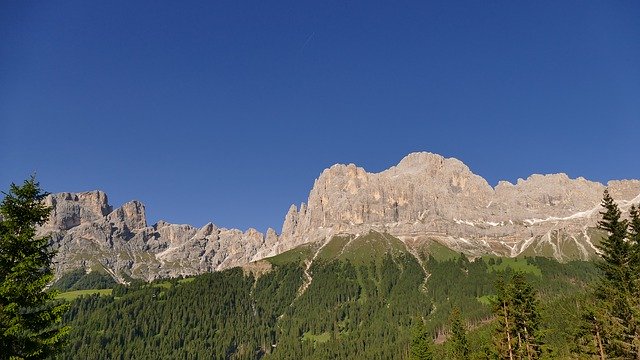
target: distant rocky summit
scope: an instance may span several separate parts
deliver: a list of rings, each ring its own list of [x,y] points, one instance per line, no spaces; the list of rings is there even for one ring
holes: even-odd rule
[[[204,273],[244,264],[271,254],[272,249],[276,248],[278,237],[273,229],[269,229],[265,235],[253,229],[243,232],[239,230],[219,228],[210,223],[199,229],[189,225],[178,225],[161,221],[151,226],[147,225],[144,205],[137,201],[131,201],[114,210],[108,203],[107,195],[100,191],[78,193],[61,193],[48,196],[46,202],[54,208],[50,220],[40,229],[40,233],[51,233],[53,244],[58,252],[54,259],[56,274],[59,276],[71,270],[79,269],[106,271],[120,282],[125,282],[128,277],[149,280],[161,277],[175,277]]]
[[[53,208],[51,219],[40,229],[40,233],[52,233],[53,246],[59,250],[55,259],[57,275],[78,268],[105,270],[121,282],[130,277],[150,280],[155,278],[197,274],[245,264],[265,257],[274,255],[308,242],[323,242],[338,234],[362,234],[372,230],[392,234],[413,249],[423,249],[434,241],[471,256],[489,254],[504,256],[531,255],[551,256],[559,260],[588,259],[594,256],[599,235],[595,228],[599,215],[599,204],[606,187],[624,211],[640,201],[640,180],[610,181],[607,186],[581,178],[571,179],[564,174],[534,175],[515,184],[500,182],[494,189],[481,177],[474,174],[459,160],[429,153],[411,153],[397,165],[379,173],[370,173],[354,165],[335,165],[323,171],[314,184],[306,204],[291,207],[285,217],[280,236],[271,228],[265,235],[253,229],[246,231],[220,228],[210,223],[199,229],[188,225],[171,224],[161,221],[149,227],[146,221],[144,205],[137,201],[131,201],[116,209],[111,208],[104,192],[64,193],[50,195],[46,200]]]

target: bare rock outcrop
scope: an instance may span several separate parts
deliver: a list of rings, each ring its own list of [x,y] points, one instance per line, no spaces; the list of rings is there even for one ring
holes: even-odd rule
[[[133,200],[113,210],[104,192],[63,193],[51,195],[45,200],[53,209],[50,219],[39,231],[52,234],[52,244],[58,251],[55,259],[57,276],[77,268],[102,268],[123,282],[128,277],[147,279],[192,275],[238,266],[280,253],[305,243],[323,241],[336,234],[364,234],[371,230],[388,233],[399,238],[413,250],[434,241],[470,255],[493,254],[504,256],[516,256],[520,254],[550,256],[560,260],[592,258],[596,254],[599,235],[594,229],[598,219],[603,191],[607,188],[625,212],[631,205],[640,203],[640,180],[610,181],[607,186],[581,178],[573,179],[564,174],[532,175],[513,184],[503,181],[494,188],[459,160],[429,153],[412,153],[401,160],[399,164],[379,173],[370,173],[354,165],[335,165],[323,171],[314,183],[306,203],[291,206],[284,219],[280,236],[271,228],[264,234],[252,229],[245,231],[221,228],[211,223],[199,228],[160,221],[149,226],[146,219],[144,204]]]
[[[45,226],[48,229],[67,230],[85,223],[89,223],[102,218],[111,212],[112,208],[108,203],[107,195],[101,191],[91,191],[80,193],[59,193],[48,196],[45,200],[45,204],[52,207],[52,211],[50,219]]]
[[[245,231],[220,228],[210,223],[198,229],[190,225],[172,224],[162,221],[151,226],[147,225],[144,205],[137,201],[131,201],[114,210],[108,203],[106,194],[99,191],[81,193],[62,193],[48,196],[44,202],[53,207],[51,219],[38,231],[42,234],[51,233],[52,245],[57,251],[54,261],[57,277],[75,268],[95,268],[104,269],[121,282],[125,282],[128,277],[150,280],[161,277],[172,277],[193,275],[241,265],[272,254],[278,243],[278,235],[270,228],[265,235],[253,229]]]
[[[570,179],[566,174],[534,175],[515,184],[500,182],[494,189],[481,177],[472,173],[468,167],[458,160],[429,153],[413,153],[404,158],[398,165],[379,173],[369,173],[354,165],[335,165],[323,172],[315,182],[307,203],[298,207],[292,206],[286,215],[280,241],[285,244],[318,241],[338,233],[364,233],[370,230],[386,232],[415,244],[436,240],[454,249],[473,255],[490,253],[507,256],[513,256],[524,253],[552,256],[560,260],[592,257],[596,252],[593,228],[598,218],[599,205],[605,186],[582,178]],[[636,180],[611,181],[607,186],[624,211],[633,203],[640,202],[640,181]]]

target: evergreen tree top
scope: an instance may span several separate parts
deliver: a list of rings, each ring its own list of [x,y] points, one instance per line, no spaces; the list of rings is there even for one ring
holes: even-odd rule
[[[12,359],[44,359],[61,350],[66,340],[68,328],[59,326],[62,316],[69,306],[55,302],[55,292],[46,291],[47,285],[53,280],[52,259],[55,253],[49,246],[49,237],[35,237],[36,226],[44,224],[48,219],[51,208],[43,204],[43,200],[47,193],[41,190],[33,175],[20,186],[11,183],[9,192],[0,203],[0,291],[0,347],[3,356]]]

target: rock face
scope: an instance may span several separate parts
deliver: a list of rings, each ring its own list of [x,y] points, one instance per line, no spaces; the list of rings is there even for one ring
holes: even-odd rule
[[[74,227],[101,219],[112,211],[112,207],[108,203],[107,197],[105,193],[98,191],[92,191],[81,193],[60,193],[47,197],[45,201],[46,205],[51,206],[52,210],[51,216],[49,222],[44,226],[48,229],[63,230],[68,230]]]
[[[606,186],[582,178],[570,179],[565,174],[533,175],[525,180],[519,179],[517,183],[501,182],[493,189],[482,177],[474,174],[459,160],[429,153],[413,153],[404,158],[398,165],[379,173],[369,173],[354,165],[335,165],[324,171],[316,181],[306,204],[301,204],[300,208],[292,206],[286,216],[280,241],[287,244],[322,240],[331,235],[341,233],[365,233],[370,229],[389,233],[415,246],[433,239],[455,250],[474,255],[491,253],[504,256],[515,256],[522,253],[552,256],[559,260],[574,258],[588,259],[595,254],[594,238],[599,237],[593,229],[599,216],[599,204]],[[632,204],[640,202],[640,181],[636,180],[610,181],[607,187],[624,211]]]
[[[137,201],[131,201],[114,210],[108,203],[106,194],[98,191],[72,194],[64,193],[47,196],[46,203],[54,208],[50,220],[38,231],[42,234],[51,233],[53,246],[58,252],[54,259],[57,277],[76,268],[95,269],[104,269],[120,282],[125,282],[127,277],[139,278],[150,280],[161,277],[173,277],[198,274],[240,265],[270,255],[270,251],[275,248],[278,238],[274,230],[269,229],[265,235],[253,229],[243,232],[239,230],[219,228],[210,223],[199,229],[188,225],[171,224],[161,221],[151,227],[147,225],[144,205]]]
[[[501,181],[494,189],[481,177],[474,174],[459,160],[429,153],[413,153],[404,158],[398,165],[379,173],[369,173],[354,165],[335,165],[323,171],[314,184],[306,204],[291,207],[285,217],[280,237],[270,228],[265,235],[252,229],[245,231],[220,228],[210,223],[200,228],[161,222],[147,226],[144,205],[134,200],[114,210],[108,203],[106,194],[99,191],[80,193],[62,193],[49,196],[46,201],[53,209],[51,220],[40,229],[40,233],[52,233],[53,245],[59,251],[55,259],[58,276],[75,268],[104,268],[122,282],[128,276],[150,280],[155,278],[197,274],[240,265],[285,251],[306,242],[322,242],[337,234],[362,234],[372,230],[388,233],[397,237],[414,249],[434,241],[470,255],[491,254],[510,256],[522,254],[551,256],[559,260],[586,259],[596,255],[595,243],[600,236],[594,229],[600,210],[599,204],[606,186],[582,178],[570,179],[565,174],[533,175],[514,184]],[[610,181],[606,187],[625,212],[632,204],[640,204],[640,181],[636,180]]]

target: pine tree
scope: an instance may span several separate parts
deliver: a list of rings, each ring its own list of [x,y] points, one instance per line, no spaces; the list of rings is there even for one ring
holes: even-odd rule
[[[637,209],[633,209],[631,229],[628,234],[629,222],[621,217],[621,211],[609,193],[605,190],[602,204],[604,211],[600,212],[602,220],[598,222],[598,228],[606,232],[605,236],[598,247],[601,253],[602,261],[597,264],[602,273],[601,279],[595,287],[596,305],[603,312],[592,326],[602,330],[603,345],[606,356],[633,359],[640,359],[640,346],[638,337],[639,325],[638,303],[640,294],[639,289],[638,259],[637,255],[634,230],[634,221],[637,225]]]
[[[505,283],[503,279],[499,279],[496,284],[497,296],[493,304],[493,311],[497,318],[497,323],[496,333],[494,336],[494,341],[499,359],[505,359],[512,360],[516,359],[515,354],[515,348],[516,344],[514,335],[515,331],[514,332],[512,293],[509,288],[508,284]]]
[[[630,243],[633,258],[632,265],[634,269],[633,269],[637,274],[640,269],[640,208],[632,205],[630,209],[630,219],[628,229],[628,239]],[[640,284],[636,286],[640,288]]]
[[[412,331],[412,337],[410,349],[410,360],[431,360],[433,357],[431,349],[431,339],[422,320],[418,320]]]
[[[588,304],[582,315],[582,321],[577,330],[575,346],[574,352],[582,357],[586,356],[591,359],[605,360],[606,358],[604,347],[605,335],[603,323],[604,318],[603,311],[592,304]]]
[[[519,359],[539,359],[542,354],[542,343],[539,332],[540,316],[537,307],[536,294],[532,286],[528,284],[523,274],[515,273],[505,281],[501,279],[496,283],[497,296],[493,303],[493,311],[498,320],[494,341],[499,358],[512,360]]]
[[[514,320],[514,328],[516,329],[518,338],[518,351],[523,359],[538,359],[542,353],[542,343],[539,334],[540,316],[538,309],[535,290],[526,280],[523,274],[517,272],[511,279],[513,292]]]
[[[466,335],[466,331],[463,323],[461,317],[460,311],[456,306],[452,311],[450,317],[451,337],[450,341],[451,351],[451,359],[460,360],[464,360],[469,359],[470,354]]]
[[[628,239],[631,249],[631,271],[636,277],[632,280],[634,283],[634,293],[631,294],[631,309],[634,322],[631,327],[630,332],[632,334],[633,338],[631,342],[631,348],[635,359],[640,359],[640,209],[632,204],[630,211],[630,219],[628,229]]]
[[[631,279],[632,276],[630,267],[632,259],[630,242],[624,241],[627,235],[628,221],[621,219],[621,212],[617,205],[607,190],[605,190],[602,205],[606,211],[600,212],[603,218],[598,223],[598,228],[606,232],[607,236],[602,239],[601,243],[598,247],[601,252],[601,256],[604,261],[598,265],[603,272],[604,278],[614,286],[623,291],[630,291]]]
[[[67,310],[67,305],[56,302],[54,292],[45,291],[46,285],[53,280],[51,263],[54,252],[49,249],[49,237],[36,237],[36,225],[42,225],[47,220],[51,209],[43,204],[43,199],[47,194],[41,191],[33,176],[20,187],[13,183],[0,204],[0,351],[4,359],[41,359],[46,358],[60,350],[65,341],[68,328],[59,326],[62,315]]]

